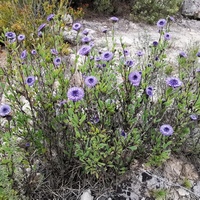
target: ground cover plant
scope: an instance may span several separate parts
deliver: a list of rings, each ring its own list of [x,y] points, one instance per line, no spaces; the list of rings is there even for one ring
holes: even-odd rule
[[[111,41],[108,40],[108,30],[102,30],[107,44],[107,50],[101,51],[89,37],[87,29],[83,29],[81,23],[74,23],[69,29],[75,30],[77,34],[77,45],[73,49],[74,60],[63,54],[62,22],[57,14],[49,14],[33,34],[32,41],[32,46],[26,47],[26,40],[30,39],[28,35],[20,34],[5,29],[2,38],[8,52],[7,65],[2,69],[5,81],[0,84],[4,89],[4,101],[0,104],[1,127],[0,131],[1,137],[0,151],[1,155],[1,174],[6,179],[0,180],[1,188],[0,193],[3,199],[16,199],[22,197],[31,199],[56,198],[74,199],[79,196],[75,191],[58,194],[64,188],[78,188],[87,177],[93,182],[99,181],[107,184],[117,175],[122,174],[129,169],[130,165],[135,159],[152,166],[159,166],[170,157],[172,152],[181,153],[184,143],[190,135],[199,119],[200,109],[200,70],[197,65],[200,54],[197,47],[188,52],[177,52],[178,67],[174,69],[166,60],[167,55],[166,51],[170,44],[171,33],[170,26],[174,19],[170,17],[158,20],[157,25],[160,36],[156,41],[149,41],[149,46],[138,50],[135,55],[131,55],[129,49],[124,45],[121,39],[121,48],[116,48],[115,35],[115,24],[120,20],[116,17],[111,17]],[[193,147],[197,151],[198,142]]]

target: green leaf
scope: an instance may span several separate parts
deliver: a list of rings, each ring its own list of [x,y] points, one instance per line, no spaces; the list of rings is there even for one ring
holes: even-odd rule
[[[127,148],[129,148],[129,149],[133,151],[137,150],[137,146],[132,146]]]

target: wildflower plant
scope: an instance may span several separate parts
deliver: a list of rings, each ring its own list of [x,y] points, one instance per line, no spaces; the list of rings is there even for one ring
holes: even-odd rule
[[[198,57],[195,52],[190,60],[185,57],[180,57],[177,51],[177,57],[179,64],[177,73],[167,72],[166,50],[169,41],[165,39],[165,34],[170,32],[169,26],[163,22],[158,42],[150,41],[149,50],[139,51],[132,60],[124,52],[129,50],[123,45],[118,49],[113,49],[115,45],[100,54],[98,50],[93,46],[78,44],[74,49],[75,59],[73,63],[62,54],[62,33],[59,20],[53,14],[53,19],[44,21],[44,29],[39,27],[40,31],[44,31],[42,37],[35,35],[33,49],[27,49],[17,40],[12,43],[6,43],[8,51],[7,65],[3,69],[5,79],[4,90],[6,102],[0,108],[0,113],[4,122],[1,131],[5,137],[20,138],[24,146],[17,151],[22,152],[24,147],[27,151],[27,155],[16,164],[31,168],[31,174],[43,173],[44,169],[52,169],[52,173],[43,174],[44,178],[51,176],[63,172],[62,177],[70,177],[70,182],[78,176],[88,174],[100,179],[111,178],[115,175],[124,173],[130,166],[134,159],[139,159],[151,165],[159,165],[168,159],[172,151],[181,151],[182,145],[190,134],[189,126],[194,129],[193,121],[198,120],[200,113],[200,75],[197,69],[197,63]],[[72,27],[77,29],[77,34],[81,33],[82,24]],[[50,187],[56,189],[60,185],[52,181]],[[36,158],[40,160],[43,169],[37,167]],[[27,183],[30,177],[23,174],[27,178],[18,185]],[[119,58],[117,51],[124,55],[123,59]],[[32,190],[37,190],[36,184],[31,186]],[[64,178],[61,182],[67,184],[68,180]],[[18,166],[12,164],[13,170]],[[3,39],[7,40],[8,32]],[[30,162],[30,155],[34,156]],[[27,36],[24,40],[28,40]]]

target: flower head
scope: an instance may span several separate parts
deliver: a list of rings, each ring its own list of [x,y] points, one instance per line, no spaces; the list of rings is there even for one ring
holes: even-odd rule
[[[123,53],[126,57],[127,56],[129,55],[129,51],[128,50],[124,50]]]
[[[23,41],[25,39],[25,35],[21,34],[20,35],[19,34],[17,38],[18,40],[19,41]]]
[[[200,52],[197,52],[196,56],[199,57],[200,57]]]
[[[182,52],[179,53],[179,56],[182,57],[186,58],[187,56],[187,54],[186,53],[182,51]]]
[[[21,59],[25,59],[27,56],[27,51],[25,50],[23,51],[22,52],[20,56]]]
[[[25,83],[29,85],[30,86],[32,86],[35,82],[35,77],[33,76],[28,76],[26,79]]]
[[[89,87],[94,87],[97,83],[98,81],[96,77],[92,76],[89,76],[85,78],[85,84]]]
[[[182,84],[182,83],[178,78],[172,77],[171,78],[167,78],[166,82],[168,86],[169,85],[171,87],[176,88],[181,86]]]
[[[146,88],[146,94],[149,96],[153,96],[153,87],[149,86]]]
[[[160,28],[163,28],[166,24],[166,20],[165,19],[161,19],[157,22],[157,26]]]
[[[121,132],[121,136],[125,138],[127,137],[127,133],[123,130]]]
[[[16,34],[13,32],[8,32],[4,35],[9,39],[11,39],[16,38]]]
[[[88,29],[84,29],[82,33],[82,34],[87,36],[89,32],[89,30]]]
[[[169,15],[169,19],[173,22],[175,21],[174,17],[170,16]]]
[[[56,57],[56,59],[55,57],[53,61],[56,66],[61,64],[61,58],[60,57]]]
[[[103,53],[102,53],[101,57],[103,61],[108,61],[112,60],[113,56],[113,53],[108,51],[107,51]]]
[[[144,55],[144,52],[143,51],[139,51],[135,53],[137,54],[136,55],[140,57]]]
[[[46,23],[41,24],[38,28],[38,32],[42,31],[46,26]]]
[[[97,124],[100,120],[99,116],[97,115],[93,115],[95,116],[90,119],[90,120],[92,124]]]
[[[79,31],[82,26],[80,23],[74,23],[72,27],[73,30],[78,31]]]
[[[154,47],[158,46],[158,42],[157,41],[153,41],[153,45]]]
[[[53,19],[55,15],[54,14],[50,14],[47,18],[47,22],[48,21],[54,20]]]
[[[102,32],[106,34],[108,30],[109,29],[104,28],[103,27]]]
[[[88,56],[89,52],[91,51],[91,47],[89,45],[86,45],[82,46],[78,52],[79,54],[84,56]]]
[[[82,88],[78,87],[73,87],[69,89],[67,93],[68,98],[73,101],[75,102],[83,99],[84,95],[84,90]]]
[[[130,60],[126,60],[125,62],[125,66],[131,67],[136,63],[134,61],[129,59]]]
[[[172,135],[174,131],[172,127],[168,124],[165,124],[160,127],[160,131],[163,135],[168,136]]]
[[[198,115],[194,114],[190,115],[190,118],[193,120],[197,120],[198,119]]]
[[[171,38],[170,34],[169,33],[165,33],[164,36],[165,41],[166,40],[170,40]]]
[[[31,49],[31,54],[34,55],[38,54],[37,53],[37,52],[34,48],[32,51]]]
[[[58,51],[55,49],[51,49],[50,52],[51,50],[51,54],[56,55],[58,55]]]
[[[40,30],[38,33],[38,37],[42,37],[42,32]]]
[[[96,58],[95,56],[95,61],[97,62],[101,61],[101,57],[97,56]]]
[[[116,17],[111,17],[110,20],[114,23],[118,22],[120,20]]]
[[[11,111],[11,107],[10,106],[6,104],[2,104],[1,106],[0,104],[0,116],[4,117],[8,115],[9,115],[9,114]]]
[[[91,38],[87,36],[83,37],[81,41],[84,43],[89,43],[91,40]]]
[[[139,86],[141,79],[141,73],[137,71],[136,72],[132,72],[130,73],[128,78],[132,85],[137,86]]]

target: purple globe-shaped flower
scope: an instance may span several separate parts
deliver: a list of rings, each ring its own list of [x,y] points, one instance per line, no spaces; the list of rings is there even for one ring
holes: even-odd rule
[[[42,31],[39,31],[38,33],[38,37],[42,37]]]
[[[163,28],[166,24],[168,22],[164,19],[160,19],[159,21],[158,19],[157,25],[159,28]]]
[[[179,79],[175,77],[170,77],[172,78],[167,78],[166,82],[168,86],[169,85],[171,87],[176,88],[181,86],[182,84],[182,83]]]
[[[101,57],[97,56],[96,58],[95,56],[95,61],[97,62],[101,61]]]
[[[84,56],[88,56],[91,50],[91,47],[88,45],[83,45],[78,52],[79,54]]]
[[[96,85],[98,81],[96,77],[92,76],[89,76],[85,78],[85,83],[89,88],[90,86],[90,88],[95,86]]]
[[[129,55],[129,51],[128,50],[124,50],[123,53],[126,57],[127,56]]]
[[[82,33],[82,34],[87,36],[89,32],[89,30],[88,29],[84,29]]]
[[[123,130],[121,132],[121,136],[125,138],[127,137],[127,133]]]
[[[103,61],[108,61],[112,60],[113,56],[113,53],[108,51],[107,51],[103,53],[102,53],[101,57]]]
[[[23,51],[22,52],[20,56],[21,59],[25,59],[27,56],[27,51],[25,50]]]
[[[42,31],[46,26],[46,23],[41,24],[38,28],[38,32]]]
[[[10,114],[11,110],[11,107],[10,106],[6,104],[2,104],[1,106],[0,104],[0,116],[4,117]]]
[[[197,72],[199,73],[200,72],[200,68],[197,68],[196,71]]]
[[[55,57],[57,58],[54,58],[53,62],[56,66],[61,64],[61,58],[59,57]]]
[[[160,127],[160,131],[163,135],[168,136],[172,135],[174,131],[172,127],[168,124],[165,124]]]
[[[134,61],[129,59],[130,60],[126,60],[125,62],[125,66],[130,67],[131,67],[136,63]]]
[[[67,93],[67,96],[70,100],[75,102],[83,99],[84,95],[84,90],[82,88],[78,87],[73,87],[69,89]]]
[[[25,35],[21,34],[20,35],[19,34],[17,38],[18,40],[19,41],[23,41],[25,39]]]
[[[153,87],[149,86],[146,88],[146,94],[149,96],[153,96]]]
[[[139,86],[141,79],[141,73],[137,71],[136,72],[132,72],[130,73],[128,78],[132,85],[137,86]]]
[[[28,76],[25,81],[26,84],[30,86],[34,86],[33,85],[35,82],[35,77],[33,76]]]
[[[171,16],[169,16],[169,18],[173,23],[175,20],[175,18]]]
[[[74,23],[72,27],[73,30],[78,31],[79,31],[82,26],[80,23]]]
[[[182,52],[179,53],[179,57],[184,58],[188,57],[187,56],[187,54],[186,53],[182,51]]]
[[[37,52],[34,48],[32,51],[31,49],[31,54],[34,55],[38,54],[37,53]]]
[[[169,33],[165,33],[164,36],[165,41],[166,40],[170,40],[171,39],[171,35]]]
[[[143,51],[139,51],[135,53],[137,54],[136,55],[140,57],[144,55],[144,52]]]
[[[56,14],[49,14],[51,15],[47,16],[47,21],[49,21],[53,20],[53,19],[55,15]]]
[[[199,57],[200,57],[200,52],[197,52],[196,56]]]
[[[80,40],[84,43],[89,43],[91,40],[91,38],[87,36],[84,37]]]
[[[103,28],[102,30],[103,31],[101,32],[106,34],[108,30],[107,28]]]
[[[119,20],[119,18],[113,16],[113,17],[110,18],[110,20],[114,23],[118,22]]]
[[[158,46],[158,42],[157,41],[153,41],[153,45],[154,47]]]
[[[51,49],[50,52],[51,50],[51,54],[56,55],[58,55],[58,51],[55,49]]]
[[[193,114],[189,116],[191,117],[190,118],[195,121],[196,120],[198,119],[198,115],[194,114]]]
[[[13,32],[8,32],[4,35],[9,39],[11,39],[16,38],[16,34]]]

